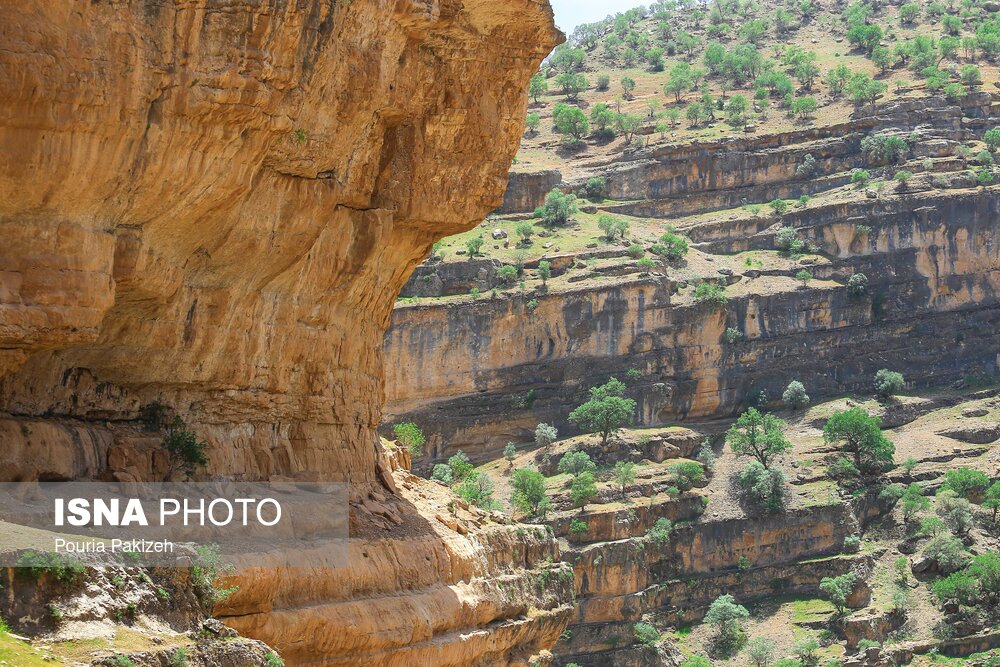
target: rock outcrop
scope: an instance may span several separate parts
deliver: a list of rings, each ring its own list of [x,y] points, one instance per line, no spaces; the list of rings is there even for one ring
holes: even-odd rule
[[[559,37],[545,0],[403,0],[272,2],[13,2],[0,6],[0,278],[0,409],[14,467],[3,472],[4,480],[126,476],[163,479],[158,440],[136,428],[143,406],[164,404],[209,443],[210,474],[262,480],[275,475],[351,481],[353,507],[363,507],[390,482],[375,435],[384,397],[382,339],[397,292],[437,238],[471,227],[500,204],[508,168],[523,130],[527,80]],[[386,575],[395,561],[379,552],[401,548],[406,533],[388,537],[387,523],[360,509],[352,522],[357,548],[380,560],[367,583],[360,563],[341,575],[335,599],[366,598],[320,618],[323,586],[246,586],[239,602],[254,611],[241,622],[250,631],[291,649],[291,664],[407,664],[408,646],[424,645],[436,664],[516,663],[560,634],[560,624],[535,621],[513,592],[502,605],[468,582],[495,556],[490,540],[424,533],[418,550],[429,555],[418,582]],[[445,583],[465,586],[450,606],[427,593],[424,629],[409,632],[387,620],[418,612],[418,603],[396,593]],[[390,498],[399,522],[436,522],[402,499]],[[516,550],[516,541],[510,528],[503,549]]]

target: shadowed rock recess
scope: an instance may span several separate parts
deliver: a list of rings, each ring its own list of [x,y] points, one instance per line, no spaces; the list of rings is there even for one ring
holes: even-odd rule
[[[350,481],[352,539],[350,567],[302,574],[276,568],[237,573],[240,590],[218,610],[237,629],[278,649],[289,665],[419,665],[525,664],[531,655],[554,644],[567,621],[571,585],[535,587],[536,569],[561,568],[554,540],[544,531],[526,532],[471,508],[445,513],[440,489],[409,474],[399,456],[388,456],[375,434],[384,401],[382,340],[398,290],[438,237],[468,229],[499,205],[524,123],[527,81],[559,36],[545,0],[357,0],[37,2],[15,0],[0,5],[0,397],[4,481],[85,479],[160,480],[169,474],[158,435],[141,418],[153,404],[180,418],[209,445],[206,475],[247,479],[291,478]]]

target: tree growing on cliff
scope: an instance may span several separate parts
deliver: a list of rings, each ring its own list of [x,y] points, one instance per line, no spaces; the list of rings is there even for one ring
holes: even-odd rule
[[[700,484],[704,481],[704,470],[701,464],[693,461],[686,461],[673,464],[668,469],[670,476],[671,483],[681,491],[687,491]]]
[[[784,421],[769,413],[761,413],[755,408],[748,408],[729,429],[726,436],[726,441],[737,455],[754,457],[765,469],[769,469],[773,459],[791,449],[791,443],[783,436]]]
[[[521,468],[514,471],[512,478],[512,485],[513,491],[512,500],[513,504],[527,514],[534,516],[540,516],[544,514],[550,504],[546,491],[546,484],[544,476],[537,470],[533,468]]]
[[[619,224],[619,220],[610,215],[604,214],[599,217],[598,226],[604,233],[604,237],[607,242],[613,242],[619,234],[620,225]]]
[[[403,422],[393,426],[393,432],[396,439],[399,443],[408,449],[413,457],[417,457],[421,455],[423,446],[425,442],[425,436],[421,429],[413,422]]]
[[[783,506],[785,477],[783,471],[778,468],[767,469],[758,461],[753,459],[739,474],[737,479],[738,484],[748,501],[754,506],[772,513],[780,512]]]
[[[844,574],[836,577],[827,577],[822,579],[819,586],[820,591],[835,607],[839,615],[843,615],[846,610],[847,601],[854,589],[858,577],[852,572]]]
[[[199,468],[207,465],[209,461],[206,452],[208,446],[206,442],[199,440],[193,432],[187,429],[180,417],[175,417],[168,429],[163,441],[163,446],[167,453],[172,473],[178,471],[183,471],[187,479],[191,479]]]
[[[795,279],[801,282],[804,289],[812,279],[813,275],[808,270],[802,269],[795,274]]]
[[[734,597],[730,595],[722,595],[711,604],[704,620],[716,630],[716,644],[723,653],[732,653],[742,644],[745,638],[743,623],[749,616],[748,610],[741,605],[737,604]]]
[[[863,408],[856,407],[849,409],[835,412],[824,426],[823,435],[825,443],[839,445],[842,451],[852,454],[854,466],[862,475],[871,476],[880,474],[892,466],[895,450],[893,443],[882,434],[879,417],[870,416]]]
[[[536,426],[535,433],[535,441],[537,446],[544,449],[550,446],[558,437],[558,432],[555,426],[544,423],[540,423]]]
[[[569,221],[570,217],[579,211],[575,196],[571,194],[565,194],[558,189],[554,189],[546,195],[544,203],[534,211],[535,217],[541,218],[542,223],[549,226],[564,225]]]
[[[589,400],[572,411],[569,416],[569,420],[586,430],[602,434],[602,445],[607,443],[608,438],[620,428],[632,422],[636,406],[636,401],[624,397],[625,387],[624,383],[611,377],[606,384],[598,387],[591,388]]]
[[[805,389],[804,385],[800,381],[794,380],[789,383],[782,395],[782,399],[784,403],[794,410],[798,410],[806,406],[810,402],[810,398]]]
[[[538,275],[542,282],[543,288],[547,286],[547,280],[551,278],[551,265],[549,261],[540,261],[538,267]]]
[[[728,301],[723,287],[713,282],[703,282],[696,287],[694,294],[695,302],[699,304],[707,304],[713,309],[724,308]]]
[[[589,472],[583,472],[575,477],[571,483],[570,492],[571,503],[582,511],[588,503],[592,501],[597,495],[597,487],[593,473]]]

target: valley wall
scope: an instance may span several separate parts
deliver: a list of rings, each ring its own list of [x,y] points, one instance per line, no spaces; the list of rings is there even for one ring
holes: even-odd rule
[[[206,478],[341,480],[351,482],[352,565],[346,572],[324,572],[336,586],[317,585],[316,573],[239,573],[240,593],[222,613],[233,625],[287,653],[288,665],[525,664],[531,654],[552,644],[565,622],[566,589],[534,594],[524,582],[539,559],[554,555],[551,537],[520,545],[514,526],[478,533],[478,517],[445,525],[427,509],[414,481],[408,500],[377,437],[384,395],[382,339],[398,291],[437,238],[472,227],[500,204],[510,164],[523,130],[527,81],[560,36],[545,0],[229,2],[60,2],[12,2],[0,8],[0,291],[0,422],[6,462],[2,480],[163,479],[168,473],[160,434],[141,418],[151,406],[177,417],[209,445]],[[506,593],[490,582],[509,570],[516,584]],[[421,555],[421,571],[404,568],[413,551]]]

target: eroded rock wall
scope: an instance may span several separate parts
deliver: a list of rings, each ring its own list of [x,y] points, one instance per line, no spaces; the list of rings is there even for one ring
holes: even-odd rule
[[[205,0],[189,3],[7,2],[0,10],[0,85],[0,227],[5,242],[0,257],[0,408],[15,414],[110,419],[133,418],[142,402],[162,400],[199,425],[212,444],[213,471],[257,477],[307,470],[366,482],[374,474],[374,433],[383,396],[380,345],[396,292],[436,238],[469,227],[501,202],[506,173],[522,130],[525,81],[557,38],[548,4],[539,0],[496,3],[485,0],[233,3]]]
[[[352,530],[360,551],[402,551],[409,535],[402,527],[427,523],[424,506],[397,498],[375,432],[384,402],[382,340],[397,291],[437,238],[471,227],[501,203],[506,175],[523,129],[527,81],[559,37],[545,0],[353,0],[38,2],[16,1],[0,5],[0,334],[0,427],[10,465],[0,479],[164,478],[159,436],[142,430],[137,420],[143,406],[160,402],[210,444],[208,475],[261,479],[279,475],[352,482]],[[553,643],[565,622],[558,614],[525,621],[530,606],[558,607],[560,600],[528,595],[527,586],[502,594],[480,583],[492,572],[530,567],[532,560],[503,566],[501,553],[524,553],[511,526],[505,541],[469,537],[456,526],[449,537],[424,528],[418,541],[424,582],[383,575],[402,559],[381,558],[378,570],[356,563],[336,576],[338,591],[275,570],[263,584],[242,571],[234,624],[289,651],[289,664],[522,664],[530,653]],[[415,614],[423,619],[419,630],[406,627]]]
[[[565,416],[583,400],[587,389],[636,367],[643,378],[631,382],[630,394],[639,401],[638,424],[659,425],[673,420],[733,413],[761,389],[776,398],[793,378],[804,382],[816,397],[869,389],[875,369],[898,368],[915,387],[952,382],[968,374],[996,372],[996,321],[1000,314],[1000,255],[996,254],[1000,193],[975,189],[942,193],[934,191],[817,206],[790,215],[784,220],[834,259],[812,268],[817,283],[798,290],[790,277],[748,271],[730,288],[727,308],[718,310],[678,300],[668,279],[642,278],[609,279],[557,293],[533,296],[539,305],[529,310],[525,298],[481,300],[460,305],[406,305],[397,307],[386,341],[390,414],[418,419],[449,446],[432,452],[441,457],[458,448],[482,460],[497,456],[507,440],[528,441],[537,422],[554,423],[565,435],[577,432]],[[715,253],[774,248],[773,218],[694,231],[691,237]],[[867,294],[860,298],[848,294],[845,283],[854,272],[863,272],[871,283]],[[744,340],[727,344],[723,334],[730,326],[744,333]],[[534,401],[529,408],[511,400],[533,390]],[[859,239],[854,228],[863,223],[873,231]]]

